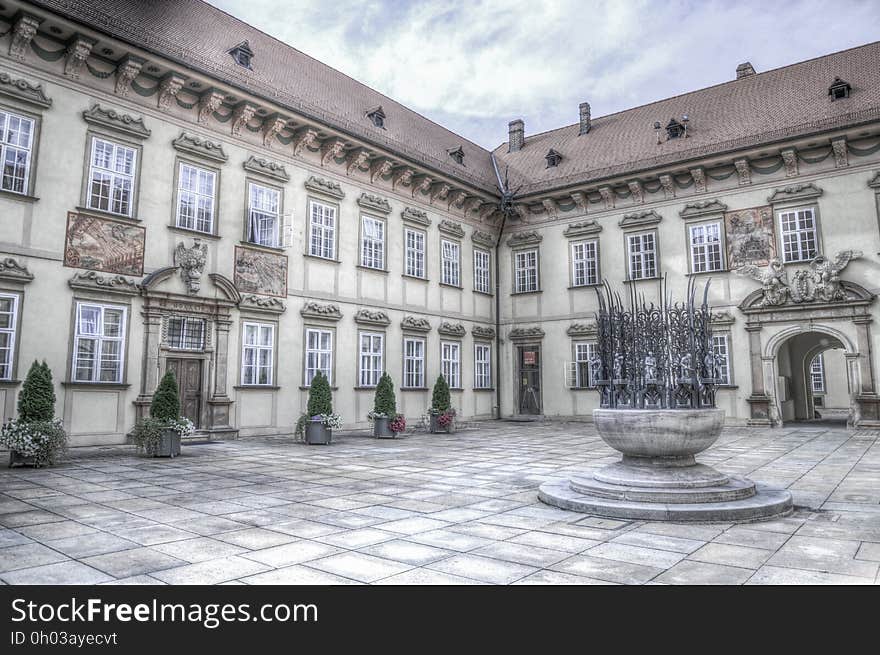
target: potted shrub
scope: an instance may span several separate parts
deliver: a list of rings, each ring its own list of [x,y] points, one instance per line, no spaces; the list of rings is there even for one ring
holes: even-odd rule
[[[18,418],[7,422],[0,431],[0,443],[10,450],[9,467],[19,464],[37,467],[54,464],[67,449],[67,436],[60,421],[54,418],[55,395],[51,371],[45,361],[41,364],[35,360],[28,373],[18,400]]]
[[[450,394],[449,387],[444,377],[439,375],[433,387],[431,406],[429,410],[430,422],[430,433],[444,432],[451,433],[454,429],[454,424],[455,410],[450,407]]]
[[[392,378],[387,373],[383,373],[376,388],[373,410],[368,414],[368,418],[373,421],[373,436],[379,438],[393,438],[396,434],[390,424],[398,419],[396,408],[396,402]]]
[[[181,438],[194,433],[194,425],[189,419],[180,416],[180,406],[177,383],[173,371],[167,370],[154,394],[150,408],[150,416],[138,422],[132,433],[139,451],[154,457],[176,457],[181,453]]]
[[[334,414],[332,408],[332,395],[328,379],[319,370],[313,379],[310,387],[307,413],[302,415],[298,421],[295,432],[299,436],[303,436],[306,443],[310,445],[323,445],[330,444],[332,439],[332,430],[341,427],[341,419],[338,414]]]

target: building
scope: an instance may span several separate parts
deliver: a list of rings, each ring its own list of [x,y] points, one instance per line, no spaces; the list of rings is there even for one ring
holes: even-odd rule
[[[459,414],[466,419],[530,415],[587,417],[598,400],[586,365],[595,336],[593,287],[604,281],[651,296],[665,273],[675,294],[683,291],[688,276],[712,277],[711,300],[717,313],[715,343],[725,382],[718,399],[732,423],[770,426],[813,415],[817,390],[812,362],[825,349],[843,350],[845,380],[851,424],[880,425],[875,295],[880,284],[880,43],[759,74],[744,63],[730,82],[595,120],[584,102],[577,125],[528,136],[523,121],[511,121],[509,142],[490,152],[199,0],[151,1],[8,0],[0,11],[0,121],[3,125],[0,240],[1,404],[5,418],[14,416],[17,390],[31,360],[46,358],[56,377],[61,414],[74,443],[119,443],[146,409],[159,377],[169,367],[177,372],[184,409],[206,436],[287,434],[305,407],[310,379],[320,369],[330,376],[337,411],[348,426],[364,423],[382,370],[394,376],[400,408],[412,420],[425,413],[435,377],[446,376]],[[517,197],[500,194],[505,172]]]

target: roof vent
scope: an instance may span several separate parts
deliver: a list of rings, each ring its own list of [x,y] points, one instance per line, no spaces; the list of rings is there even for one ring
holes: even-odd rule
[[[252,68],[251,64],[254,54],[246,40],[228,51],[232,56],[236,63],[241,66],[250,69]]]
[[[562,155],[553,149],[551,148],[545,156],[547,163],[547,168],[552,167],[556,167],[560,163],[562,159]]]
[[[365,115],[376,127],[385,129],[385,122],[386,116],[381,105],[367,111]]]
[[[464,163],[464,151],[460,145],[458,148],[448,151],[449,156],[458,164],[463,165]]]
[[[851,91],[851,85],[845,81],[838,77],[835,77],[834,81],[828,90],[828,94],[831,98],[832,101],[842,99],[849,98]]]
[[[522,149],[524,142],[524,121],[520,119],[517,119],[509,123],[509,145],[508,152],[516,152]]]
[[[589,102],[584,102],[579,105],[579,135],[587,134],[591,128],[591,110]]]
[[[756,71],[750,62],[743,62],[737,66],[736,71],[736,79],[741,79],[747,77],[756,75]]]

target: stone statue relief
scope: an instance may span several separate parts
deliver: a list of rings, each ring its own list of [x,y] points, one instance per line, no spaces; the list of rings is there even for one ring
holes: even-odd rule
[[[786,273],[779,259],[774,257],[769,262],[766,268],[760,268],[753,264],[746,264],[735,270],[735,273],[748,276],[762,284],[763,297],[760,307],[781,305],[785,303],[789,290],[789,284]]]
[[[182,242],[177,245],[174,254],[174,264],[180,268],[182,278],[187,287],[188,294],[197,294],[200,289],[200,280],[206,263],[207,255],[207,244],[201,243],[199,238],[194,238],[192,247],[187,249]]]
[[[658,380],[657,375],[656,359],[650,350],[645,357],[644,362],[644,366],[645,384],[656,384]]]
[[[807,302],[830,302],[845,301],[847,296],[838,274],[853,260],[862,256],[862,251],[846,250],[838,253],[833,261],[822,255],[818,255],[811,260],[809,270],[802,269],[795,273],[791,282],[778,258],[773,258],[765,269],[749,264],[740,267],[734,272],[748,276],[762,284],[763,297],[758,306],[763,307],[784,305],[789,298],[795,304]]]

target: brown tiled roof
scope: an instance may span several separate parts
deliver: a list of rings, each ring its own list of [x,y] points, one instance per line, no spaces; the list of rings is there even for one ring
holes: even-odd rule
[[[594,182],[610,177],[714,154],[834,128],[880,119],[880,41],[870,44],[710,87],[592,120],[591,131],[580,137],[578,124],[527,137],[521,151],[508,153],[506,143],[494,150],[500,166],[509,165],[510,185],[521,194],[529,194],[573,184]],[[689,116],[688,138],[666,140],[665,126],[673,116],[680,120],[683,115]],[[853,86],[849,99],[833,101],[828,97],[828,88],[838,76]],[[555,168],[547,168],[545,156],[551,147],[562,155],[561,163]],[[663,142],[658,146],[654,127],[655,120],[660,122]]]
[[[33,4],[65,16],[99,31],[280,104],[305,115],[391,150],[467,183],[492,192],[496,191],[496,181],[488,151],[361,83],[214,7],[199,0],[28,0]],[[246,40],[254,53],[251,71],[237,65],[227,51]],[[375,127],[364,114],[380,104],[386,116],[385,129]],[[464,166],[455,163],[448,153],[460,146],[464,152]]]

